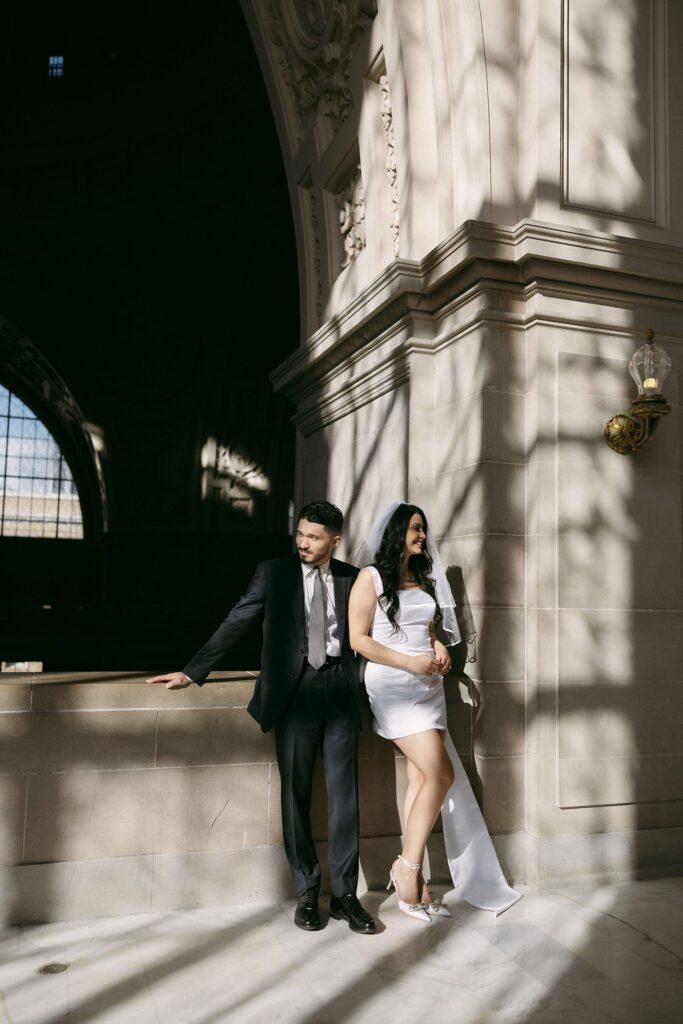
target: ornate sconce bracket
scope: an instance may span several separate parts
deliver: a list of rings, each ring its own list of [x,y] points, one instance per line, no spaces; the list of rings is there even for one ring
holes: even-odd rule
[[[660,418],[671,412],[670,407],[662,397],[636,400],[631,406],[628,414],[616,414],[606,424],[604,430],[605,441],[612,450],[623,455],[632,454],[644,447],[654,434]]]

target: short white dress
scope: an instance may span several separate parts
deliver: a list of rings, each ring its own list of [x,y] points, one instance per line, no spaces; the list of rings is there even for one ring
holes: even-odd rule
[[[442,677],[438,675],[420,676],[398,668],[368,662],[365,673],[365,684],[374,717],[374,730],[381,736],[390,740],[431,729],[447,730],[445,697]],[[398,631],[393,627],[379,599],[383,589],[380,574],[374,566],[369,566],[378,599],[371,627],[372,638],[388,647],[409,655],[432,654],[429,627],[436,610],[435,600],[419,587],[399,591]]]
[[[432,729],[444,730],[445,749],[454,767],[454,781],[445,798],[441,810],[445,848],[452,880],[460,896],[473,906],[499,914],[517,902],[522,895],[509,886],[500,867],[495,849],[464,769],[447,729],[446,704],[442,677],[437,675],[423,676],[368,661],[365,673],[365,684],[374,718],[374,731],[384,738],[395,739]],[[389,648],[411,655],[431,653],[429,626],[435,614],[435,602],[427,593],[418,588],[399,591],[398,631],[393,628],[380,600],[383,589],[379,572],[374,566],[369,566],[378,599],[371,626],[371,637]]]

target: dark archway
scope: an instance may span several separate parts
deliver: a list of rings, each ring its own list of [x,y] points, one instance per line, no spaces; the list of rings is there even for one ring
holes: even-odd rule
[[[3,102],[0,121],[7,156],[0,171],[0,309],[65,381],[89,433],[98,438],[108,515],[91,535],[87,588],[72,587],[61,572],[47,580],[39,563],[11,635],[22,648],[15,656],[35,658],[54,668],[166,668],[183,662],[238,597],[256,561],[289,550],[288,518],[293,486],[294,439],[289,402],[273,395],[268,375],[298,344],[298,286],[291,214],[279,146],[262,76],[239,5],[214,2],[67,4],[11,0],[0,14]],[[1,352],[0,378],[10,381],[11,359]],[[252,647],[234,654],[241,667],[256,656]],[[50,604],[55,624],[48,627],[38,612]],[[62,75],[51,75],[55,56],[63,57]]]

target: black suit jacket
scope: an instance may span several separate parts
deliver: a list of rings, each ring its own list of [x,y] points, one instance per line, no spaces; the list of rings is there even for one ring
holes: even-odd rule
[[[263,639],[260,672],[248,710],[265,732],[272,728],[283,713],[305,665],[307,650],[303,577],[301,563],[297,555],[260,563],[245,593],[208,641],[183,670],[188,677],[200,685],[219,661],[253,624],[262,619]],[[347,612],[350,589],[359,571],[356,567],[331,558],[330,567],[334,582],[335,603],[344,675],[353,697],[355,708],[359,707],[359,686],[356,659],[348,643]]]

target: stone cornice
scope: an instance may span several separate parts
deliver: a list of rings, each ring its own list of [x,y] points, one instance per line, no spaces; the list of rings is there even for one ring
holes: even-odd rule
[[[579,298],[588,289],[645,295],[652,294],[678,302],[683,301],[683,250],[676,247],[603,233],[525,220],[513,228],[477,221],[469,221],[420,261],[396,259],[338,314],[327,320],[298,351],[285,360],[270,376],[275,388],[298,400],[312,385],[408,315],[435,313],[462,292],[485,280],[526,288],[541,280],[564,284]]]

